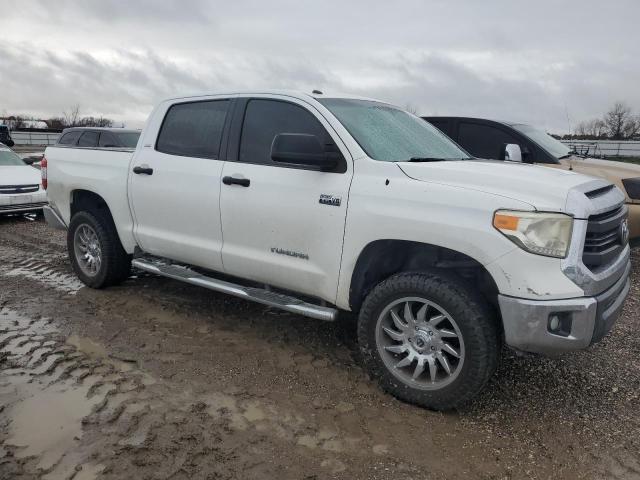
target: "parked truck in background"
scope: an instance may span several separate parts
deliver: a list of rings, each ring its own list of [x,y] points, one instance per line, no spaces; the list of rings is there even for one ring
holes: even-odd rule
[[[640,245],[640,165],[614,161],[591,158],[576,153],[568,146],[557,140],[542,130],[526,124],[500,121],[478,118],[437,116],[439,117],[422,117],[442,131],[475,157],[482,158],[517,161],[573,171],[604,179],[618,186],[626,195],[626,202],[629,213],[629,221],[630,237],[633,245]]]
[[[518,351],[551,354],[588,347],[599,340],[613,327],[629,290],[630,260],[625,195],[611,183],[577,174],[518,163],[475,160],[429,123],[386,103],[355,97],[271,91],[171,98],[160,103],[150,115],[135,152],[60,146],[46,148],[43,175],[50,205],[45,214],[50,224],[67,229],[69,258],[80,280],[96,289],[126,280],[132,267],[318,319],[335,320],[340,310],[358,313],[357,333],[364,365],[386,390],[402,399],[437,410],[462,406],[484,387],[498,364],[501,341]],[[600,247],[609,238],[615,238],[615,249]]]

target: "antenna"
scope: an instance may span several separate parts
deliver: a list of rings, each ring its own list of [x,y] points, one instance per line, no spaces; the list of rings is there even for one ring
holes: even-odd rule
[[[570,135],[572,134],[571,123],[567,105],[565,100],[564,104],[565,108],[565,112],[567,120],[568,128],[569,129],[568,134]]]

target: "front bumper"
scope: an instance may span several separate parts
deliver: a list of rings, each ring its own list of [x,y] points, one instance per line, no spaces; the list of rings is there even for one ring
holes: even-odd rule
[[[630,280],[629,275],[631,266],[628,262],[624,273],[615,284],[601,294],[595,296],[558,300],[539,301],[499,295],[499,302],[504,328],[506,343],[512,348],[520,351],[550,355],[573,350],[583,349],[600,340],[610,331],[621,312],[625,300],[630,290]],[[554,331],[551,326],[551,317],[559,318],[561,328]]]

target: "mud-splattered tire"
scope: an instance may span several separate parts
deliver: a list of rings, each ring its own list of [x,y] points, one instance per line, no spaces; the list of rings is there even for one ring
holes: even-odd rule
[[[78,212],[72,217],[67,235],[67,247],[69,256],[73,269],[79,278],[89,287],[98,289],[121,283],[129,276],[131,267],[131,256],[126,253],[119,239],[114,223],[108,213],[96,210]],[[92,257],[95,262],[91,263],[86,258]],[[99,255],[99,261],[95,261]]]
[[[392,276],[375,287],[366,298],[360,312],[358,322],[358,338],[364,364],[374,378],[378,380],[383,389],[402,400],[435,410],[446,410],[460,407],[477,395],[485,386],[496,369],[499,355],[499,340],[495,317],[484,300],[459,279],[434,273],[404,273]]]

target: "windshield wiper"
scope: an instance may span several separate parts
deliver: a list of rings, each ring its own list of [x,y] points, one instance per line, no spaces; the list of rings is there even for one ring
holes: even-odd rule
[[[424,162],[428,162],[449,161],[469,160],[473,157],[457,158],[451,158],[431,157],[412,157],[406,161],[411,162],[416,162],[414,163]]]
[[[412,157],[407,161],[410,162],[432,162],[445,161],[448,159],[436,157]]]

